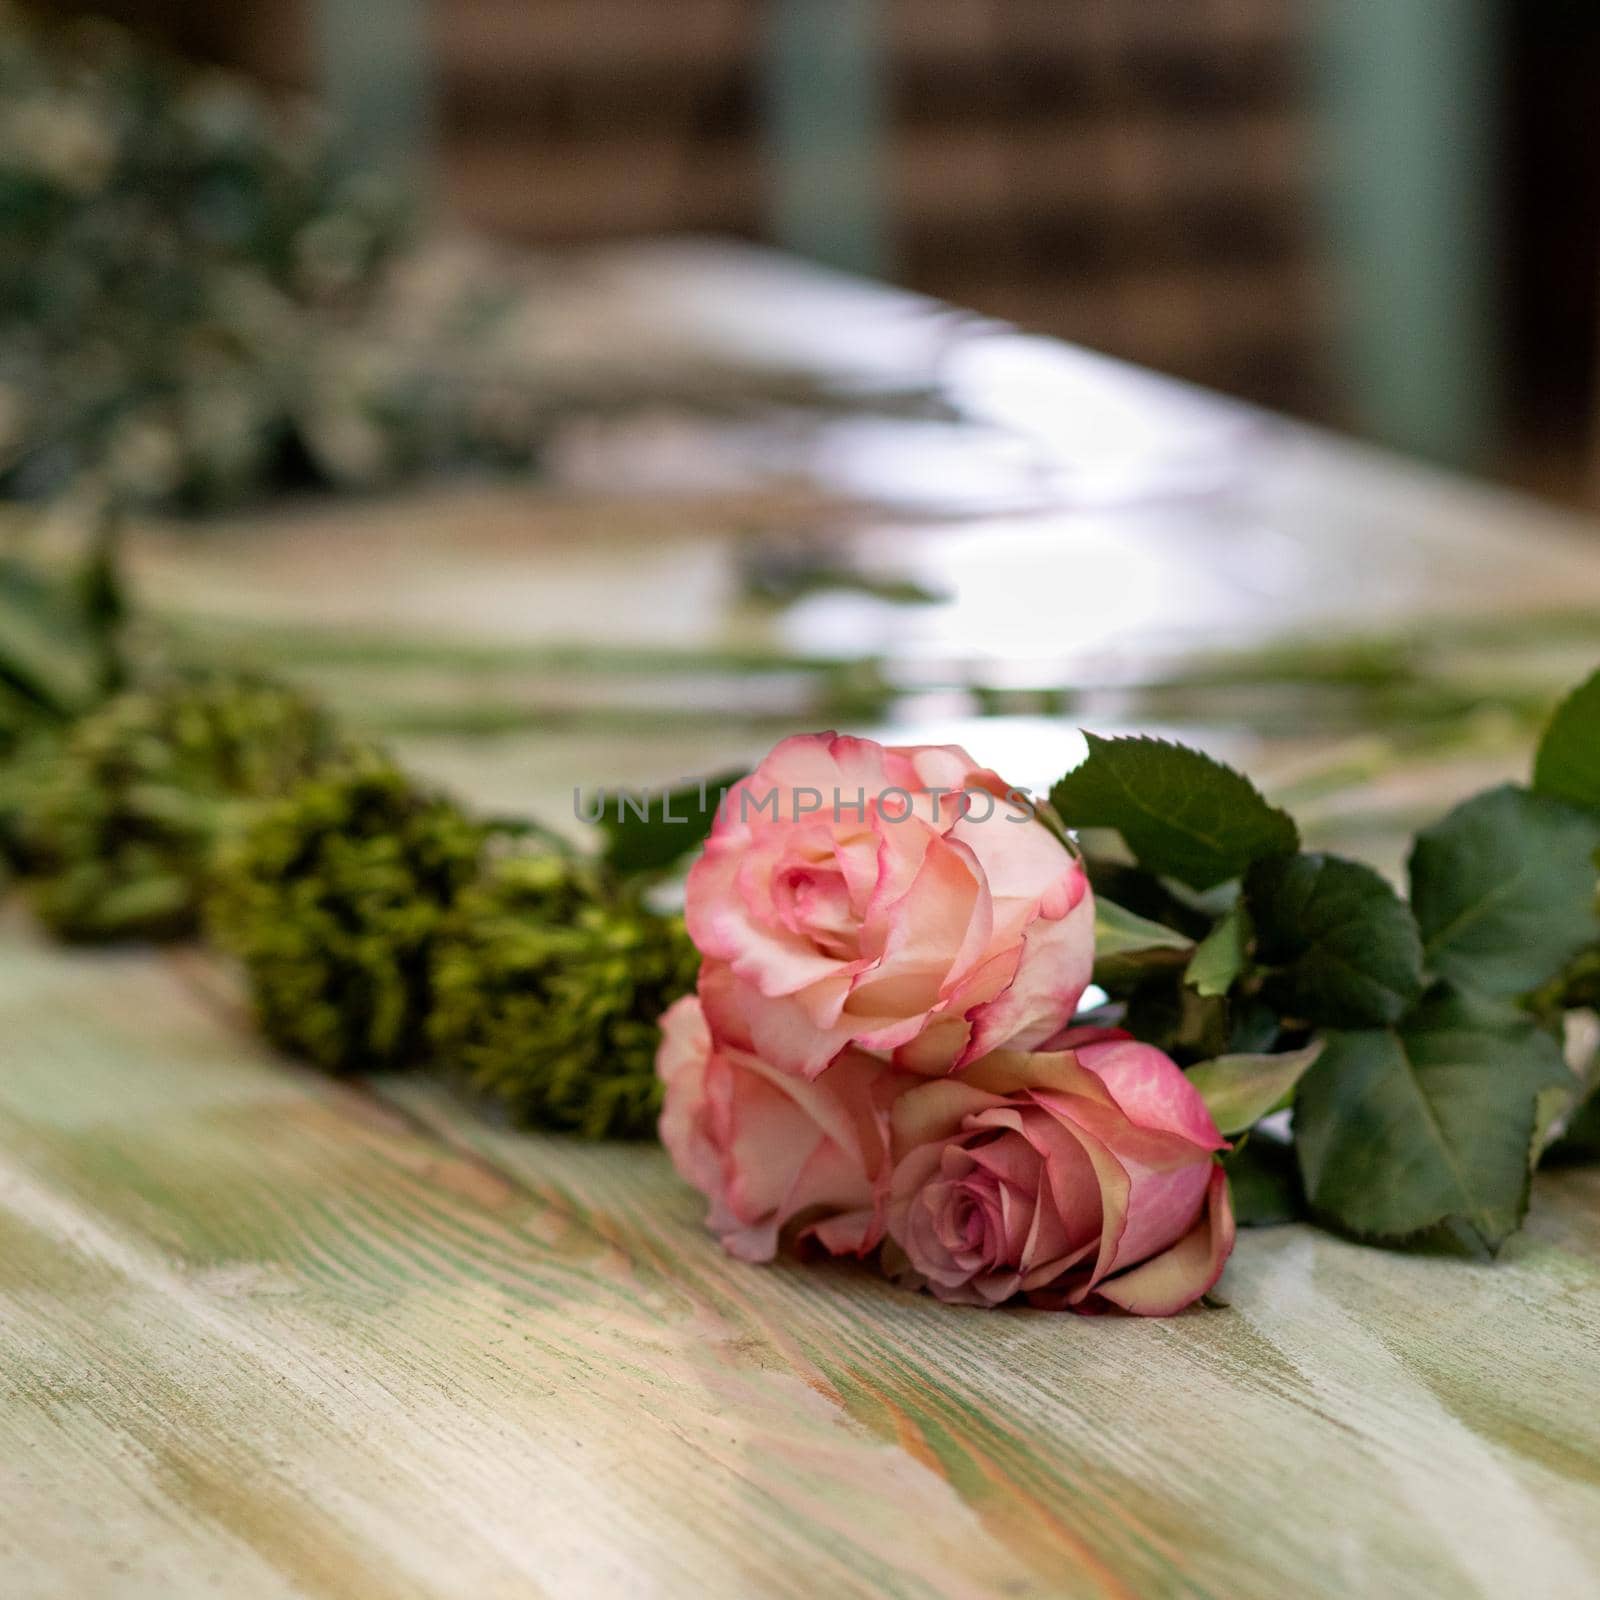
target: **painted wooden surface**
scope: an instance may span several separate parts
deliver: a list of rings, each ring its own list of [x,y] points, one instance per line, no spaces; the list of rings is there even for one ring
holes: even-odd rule
[[[1600,1593],[1600,1171],[1541,1174],[1528,1229],[1496,1263],[1373,1252],[1297,1226],[1242,1235],[1217,1308],[1158,1323],[942,1308],[849,1268],[744,1267],[721,1256],[659,1150],[588,1146],[497,1131],[421,1080],[338,1086],[270,1053],[250,1036],[230,974],[198,953],[51,951],[16,916],[0,921],[0,1595],[28,1600],[594,1596],[1574,1596]],[[1272,637],[1518,611],[1566,619],[1533,626],[1538,657],[1458,646],[1481,680],[1514,670],[1557,683],[1600,654],[1579,612],[1600,613],[1600,551],[1575,524],[1082,357],[988,333],[962,358],[1024,371],[986,389],[989,424],[821,423],[768,436],[737,421],[586,429],[543,490],[481,490],[256,519],[206,537],[154,529],[137,544],[135,570],[150,601],[231,653],[290,663],[377,722],[409,719],[404,751],[481,802],[559,812],[573,783],[651,782],[744,759],[807,716],[818,661],[873,657],[898,687],[851,726],[908,737],[955,737],[1020,781],[1041,782],[1073,749],[1073,721],[1139,720],[1133,686],[1186,652]],[[1276,791],[1324,795],[1320,819],[1392,865],[1394,827],[1527,760],[1520,724],[1371,766],[1369,740],[1205,694],[1184,732],[1265,769]],[[805,279],[811,312],[771,318],[776,267],[680,275],[674,337],[780,365],[810,347],[826,362],[910,373],[923,309]],[[799,530],[950,593],[914,608],[836,595],[760,612],[729,581],[750,540]],[[995,685],[1081,692],[1068,714],[980,714]],[[674,282],[657,255],[649,279],[599,275],[622,306]],[[490,696],[526,712],[489,738],[461,732]],[[995,413],[1032,423],[1026,450],[992,449]],[[1062,604],[1077,577],[1099,596],[1088,611]]]
[[[273,1058],[243,1038],[225,990],[191,958],[46,953],[12,929],[0,950],[0,1565],[8,1595],[590,1596],[597,1594],[1124,1595],[1593,1594],[1600,1565],[1600,1173],[1541,1178],[1531,1227],[1497,1266],[1383,1255],[1297,1228],[1246,1235],[1224,1283],[1230,1306],[1162,1322],[944,1310],[853,1270],[742,1267],[723,1258],[659,1152],[494,1134],[424,1084],[342,1088]]]

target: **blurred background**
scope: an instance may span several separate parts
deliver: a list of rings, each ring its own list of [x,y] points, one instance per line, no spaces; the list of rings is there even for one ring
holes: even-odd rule
[[[636,784],[742,768],[784,732],[828,725],[902,742],[964,742],[1017,783],[1045,785],[1084,751],[1079,728],[1168,732],[1252,769],[1321,842],[1396,868],[1409,831],[1451,797],[1524,770],[1533,732],[1600,651],[1600,95],[1600,12],[1590,0],[259,0],[229,8],[166,0],[0,0],[0,758],[41,720],[65,727],[154,664],[220,659],[303,685],[425,775],[488,807],[566,821],[573,785]]]
[[[1593,503],[1600,480],[1594,396],[1600,269],[1600,10],[1583,0],[670,0],[264,0],[228,7],[159,0],[36,5],[34,11],[107,13],[193,57],[323,97],[346,129],[350,150],[399,172],[450,216],[488,235],[540,247],[688,231],[769,241],[1155,368],[1576,503]]]

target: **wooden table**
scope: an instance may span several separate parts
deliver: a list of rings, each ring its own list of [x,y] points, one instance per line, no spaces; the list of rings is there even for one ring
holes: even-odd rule
[[[1380,1253],[1297,1226],[1243,1234],[1217,1308],[1161,1322],[944,1309],[850,1268],[736,1265],[699,1229],[699,1204],[656,1149],[593,1146],[495,1131],[422,1079],[341,1086],[274,1056],[249,1034],[230,976],[199,952],[49,950],[15,913],[0,924],[0,1593],[21,1600],[199,1596],[866,1595],[1587,1596],[1600,1592],[1600,1172],[1541,1175],[1528,1228],[1496,1264]],[[1069,718],[1037,712],[981,717],[983,694],[1018,685],[1087,684],[1097,725],[1136,720],[1127,686],[1193,651],[1290,632],[1433,627],[1442,615],[1562,612],[1567,655],[1600,654],[1571,614],[1600,614],[1600,542],[1565,519],[1113,366],[759,257],[678,247],[594,263],[572,303],[603,302],[617,360],[662,369],[638,330],[667,328],[685,361],[816,364],[853,380],[943,375],[961,395],[964,420],[620,421],[574,428],[541,489],[484,489],[278,514],[206,536],[151,529],[134,563],[150,599],[200,633],[286,661],[401,735],[406,755],[485,800],[566,815],[571,785],[656,780],[750,756],[811,709],[808,664],[872,655],[896,690],[860,727],[960,739],[1019,781],[1045,781],[1076,747]],[[952,596],[935,607],[836,593],[756,611],[727,579],[751,533],[832,539],[863,565],[907,570]],[[1322,822],[1335,832],[1382,790],[1369,838],[1382,859],[1400,822],[1526,760],[1517,729],[1345,788]],[[1191,730],[1292,788],[1331,739],[1315,726],[1263,729],[1235,709]],[[524,709],[485,739],[461,732],[489,695]]]

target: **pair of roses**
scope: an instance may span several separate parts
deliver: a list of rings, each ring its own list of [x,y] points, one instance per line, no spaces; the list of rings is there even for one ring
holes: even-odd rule
[[[889,747],[824,733],[786,739],[728,795],[687,887],[687,927],[703,958],[698,988],[664,1015],[657,1069],[666,1089],[660,1134],[679,1172],[709,1199],[708,1224],[735,1256],[768,1261],[784,1236],[833,1255],[880,1256],[890,1274],[953,1301],[991,1306],[1021,1296],[1034,1305],[1164,1315],[1183,1309],[1215,1284],[1235,1238],[1226,1180],[1214,1154],[1226,1147],[1198,1092],[1168,1056],[1115,1030],[1070,1027],[1094,962],[1094,904],[1082,863],[1003,781],[955,747]]]

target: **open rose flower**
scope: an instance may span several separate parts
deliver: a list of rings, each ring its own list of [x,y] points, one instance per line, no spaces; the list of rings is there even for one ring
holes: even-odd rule
[[[889,1117],[897,1089],[910,1081],[879,1060],[848,1049],[817,1082],[775,1070],[751,1051],[712,1037],[697,998],[687,995],[664,1013],[657,1069],[666,1091],[659,1132],[678,1172],[710,1201],[707,1222],[731,1254],[749,1261],[771,1260],[785,1228],[833,1254],[868,1255],[883,1238],[890,1166]]]
[[[1063,1048],[1046,1053],[996,1055],[969,1068],[961,1077],[919,1083],[897,1100],[893,1115],[894,1152],[886,1263],[895,1275],[926,1286],[947,1301],[994,1306],[1021,1294],[1036,1305],[1092,1311],[1110,1306],[1145,1315],[1170,1315],[1196,1300],[1214,1285],[1233,1246],[1235,1232],[1225,1175],[1212,1156],[1226,1146],[1198,1093],[1175,1064],[1156,1048],[1098,1030],[1062,1037]]]
[[[897,1067],[930,1074],[949,1073],[999,1048],[1032,1049],[1067,1024],[1092,973],[1093,909],[1083,865],[1000,779],[954,746],[887,748],[868,740],[819,733],[785,739],[725,800],[703,854],[688,877],[686,914],[689,932],[703,956],[701,995],[713,1033],[748,1037],[759,1058],[782,1071],[816,1077],[847,1045],[893,1055]]]

